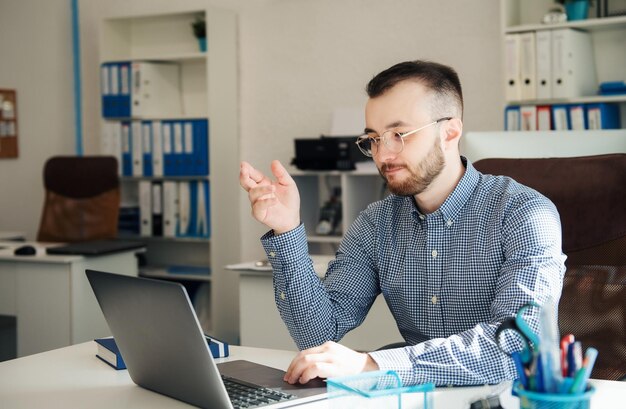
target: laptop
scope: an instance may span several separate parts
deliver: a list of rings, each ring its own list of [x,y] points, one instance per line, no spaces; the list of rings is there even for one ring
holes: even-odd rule
[[[86,270],[88,279],[125,362],[131,379],[139,386],[200,407],[222,409],[253,407],[283,408],[326,398],[326,388],[322,381],[305,385],[291,385],[283,381],[284,371],[247,361],[231,361],[218,365],[214,361],[207,342],[185,288],[179,283]]]
[[[108,254],[116,252],[137,249],[145,247],[145,243],[137,241],[129,241],[112,239],[110,240],[100,240],[77,242],[47,248],[45,253],[53,255],[77,255],[94,256]]]

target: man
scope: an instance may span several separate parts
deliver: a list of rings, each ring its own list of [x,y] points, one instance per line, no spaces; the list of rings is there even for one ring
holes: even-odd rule
[[[366,133],[357,140],[362,151],[372,158],[392,194],[363,211],[348,230],[323,280],[316,277],[307,250],[306,234],[299,215],[299,193],[292,178],[278,161],[272,161],[273,181],[244,161],[241,165],[240,184],[248,192],[254,218],[273,229],[261,238],[274,272],[275,299],[280,313],[300,351],[285,374],[285,381],[304,383],[315,377],[339,376],[379,369],[397,370],[405,385],[434,381],[438,385],[465,385],[495,383],[516,377],[513,361],[496,346],[493,335],[500,322],[513,315],[527,302],[558,302],[561,292],[565,257],[561,251],[560,217],[552,203],[540,194],[508,178],[481,174],[459,152],[463,110],[462,89],[455,70],[434,62],[418,61],[399,63],[375,76],[367,86]],[[347,332],[361,324],[378,293],[382,293],[408,346],[362,354],[336,344]]]

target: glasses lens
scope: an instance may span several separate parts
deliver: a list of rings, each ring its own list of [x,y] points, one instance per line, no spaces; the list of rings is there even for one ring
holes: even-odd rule
[[[364,136],[359,137],[357,141],[357,145],[362,153],[367,156],[371,157],[372,155],[372,145],[373,143],[371,138],[366,135],[362,135]]]
[[[386,148],[390,151],[394,153],[398,153],[402,151],[403,147],[403,141],[402,134],[392,131],[384,132],[382,137]]]

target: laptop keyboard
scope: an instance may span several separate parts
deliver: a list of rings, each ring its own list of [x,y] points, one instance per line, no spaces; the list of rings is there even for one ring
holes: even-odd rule
[[[254,408],[296,398],[296,396],[256,385],[233,379],[228,377],[222,376],[223,381],[232,404],[235,409],[244,408]]]

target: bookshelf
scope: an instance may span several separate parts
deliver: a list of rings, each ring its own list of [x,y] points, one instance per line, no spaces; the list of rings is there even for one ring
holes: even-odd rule
[[[593,65],[595,73],[595,80],[597,84],[609,81],[626,81],[623,68],[626,64],[626,16],[596,17],[596,7],[591,5],[587,19],[553,24],[541,24],[542,17],[555,5],[553,0],[501,0],[501,30],[503,38],[511,35],[529,33],[537,34],[551,30],[572,29],[588,33],[591,41],[592,57],[588,63]],[[568,97],[532,98],[507,99],[507,106],[533,105],[537,106],[553,105],[617,104],[622,129],[626,127],[626,94],[616,95],[597,95],[597,85],[594,90],[583,95],[573,95]],[[506,49],[504,55],[505,72],[507,54]]]
[[[223,266],[239,261],[239,216],[232,209],[238,209],[239,195],[236,182],[239,163],[237,53],[237,18],[233,12],[215,8],[200,8],[170,12],[107,16],[100,22],[100,64],[127,64],[132,67],[128,85],[132,96],[130,113],[120,116],[103,113],[102,153],[115,155],[124,163],[124,140],[119,141],[119,135],[106,130],[138,121],[149,124],[152,131],[141,139],[144,146],[150,142],[152,150],[159,142],[155,136],[157,127],[163,140],[163,171],[157,171],[156,164],[152,174],[122,171],[122,208],[137,208],[141,205],[140,184],[147,184],[161,186],[161,204],[165,205],[163,183],[175,184],[177,193],[181,184],[207,189],[206,212],[195,213],[199,219],[206,216],[209,224],[198,227],[196,232],[181,234],[181,213],[177,212],[177,226],[175,233],[147,232],[123,232],[123,237],[146,241],[145,266],[139,269],[142,276],[181,282],[186,286],[192,300],[201,300],[202,306],[196,305],[203,330],[229,342],[236,342],[238,327],[237,311],[238,303],[236,278],[225,272]],[[167,82],[176,83],[177,109],[167,109],[170,101],[152,100],[156,110],[144,115],[134,113],[137,75],[131,72],[137,64],[176,66],[177,72]],[[170,151],[178,152],[177,143],[182,142],[205,154],[208,171],[184,169],[168,173],[166,140],[171,141]],[[201,51],[190,25],[199,17],[206,21],[207,51]],[[173,133],[177,123],[183,128],[182,136]],[[205,128],[195,128],[197,122],[206,124]],[[199,192],[190,201],[201,200]],[[101,70],[101,78],[110,78],[105,72]],[[179,195],[176,209],[182,209]],[[172,128],[164,131],[169,122]],[[211,314],[219,309],[222,313]],[[102,94],[106,87],[101,85]],[[151,206],[155,203],[153,195]]]

